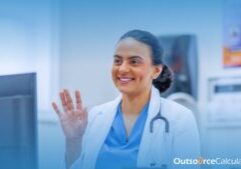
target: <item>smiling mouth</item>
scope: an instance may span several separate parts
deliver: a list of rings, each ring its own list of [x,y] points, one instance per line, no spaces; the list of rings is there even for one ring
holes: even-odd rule
[[[121,84],[126,84],[134,80],[134,78],[126,77],[118,77],[118,81],[119,80]]]

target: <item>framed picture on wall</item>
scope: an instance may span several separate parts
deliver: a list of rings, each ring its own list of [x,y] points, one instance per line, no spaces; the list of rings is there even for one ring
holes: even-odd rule
[[[230,1],[225,1],[224,9],[223,24],[223,65],[225,68],[236,67],[241,67],[241,19],[240,21],[241,15],[241,1],[237,0],[232,0]]]

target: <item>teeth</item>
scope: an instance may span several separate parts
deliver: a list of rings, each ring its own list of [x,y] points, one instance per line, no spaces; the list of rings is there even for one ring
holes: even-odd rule
[[[126,82],[131,81],[133,79],[131,78],[120,78],[121,81]]]

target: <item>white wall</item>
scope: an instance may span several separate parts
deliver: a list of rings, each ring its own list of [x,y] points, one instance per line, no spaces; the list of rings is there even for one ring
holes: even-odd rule
[[[38,80],[38,107],[41,111],[45,111],[49,110],[49,103],[52,97],[53,89],[58,88],[58,48],[57,37],[58,31],[57,18],[57,1],[19,1],[12,0],[8,1],[0,1],[0,36],[1,34],[0,43],[1,47],[0,54],[0,74],[6,74],[30,72],[37,72]]]

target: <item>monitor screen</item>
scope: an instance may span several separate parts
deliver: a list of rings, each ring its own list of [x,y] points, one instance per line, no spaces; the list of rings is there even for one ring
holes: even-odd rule
[[[37,169],[37,117],[36,94],[36,73],[27,73],[26,74],[4,75],[0,76],[0,141],[0,169]]]

